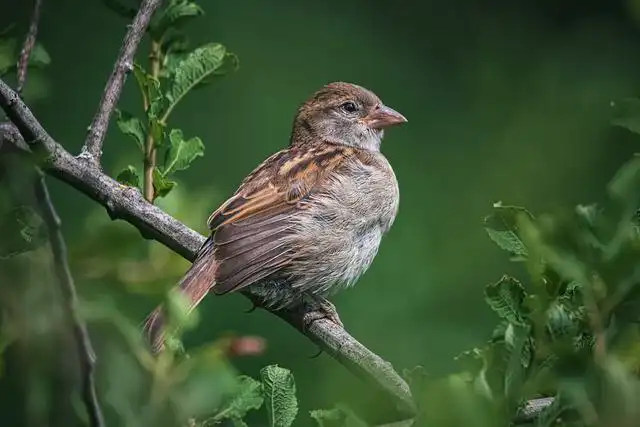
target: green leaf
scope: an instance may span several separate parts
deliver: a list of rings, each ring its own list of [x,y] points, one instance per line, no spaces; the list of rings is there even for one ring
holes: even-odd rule
[[[546,327],[552,340],[556,341],[564,339],[572,339],[578,334],[578,326],[571,317],[571,313],[566,309],[564,305],[556,301],[552,303],[547,312],[547,318]]]
[[[116,123],[120,131],[134,140],[138,146],[141,152],[144,152],[145,141],[147,132],[141,120],[129,113],[118,109],[116,109]]]
[[[28,206],[24,205],[20,205],[13,208],[4,214],[0,221],[0,254],[0,259],[4,259],[37,249],[47,241],[47,229],[42,219],[35,210]]]
[[[133,72],[142,95],[148,104],[147,114],[149,119],[158,118],[161,110],[163,109],[164,100],[164,96],[161,89],[159,80],[155,78],[138,64],[134,64]]]
[[[510,339],[505,343],[509,355],[504,379],[505,383],[504,387],[505,395],[509,401],[510,409],[514,414],[517,409],[518,398],[521,394],[521,390],[526,380],[527,369],[530,365],[532,356],[530,336],[530,328],[527,326],[515,326],[510,325],[511,333],[506,335],[510,335]]]
[[[124,169],[116,176],[116,180],[120,183],[127,186],[139,188],[140,183],[140,179],[136,169],[134,166],[129,165]]]
[[[270,365],[263,368],[260,373],[263,389],[264,400],[268,416],[269,427],[289,427],[293,422],[297,414],[298,410],[295,381],[292,373],[288,370],[275,365]]]
[[[177,184],[175,181],[169,180],[156,168],[154,168],[153,173],[153,185],[154,189],[155,197],[166,197],[169,193]]]
[[[259,409],[262,405],[264,400],[262,393],[262,383],[247,376],[240,376],[238,379],[238,390],[236,394],[232,395],[230,399],[223,403],[217,414],[212,417],[210,421],[217,423],[225,419],[232,420],[236,425],[243,423],[242,418],[251,410]]]
[[[166,176],[174,172],[187,169],[192,162],[198,157],[204,156],[204,145],[199,137],[194,137],[188,140],[184,139],[182,131],[178,129],[172,129],[169,135],[170,145],[166,152],[163,174]]]
[[[186,94],[197,86],[203,83],[205,79],[215,73],[218,69],[224,65],[226,49],[223,45],[215,43],[211,43],[200,47],[191,52],[188,56],[177,65],[174,74],[171,87],[166,94],[169,104],[163,116],[165,120],[176,106]]]
[[[525,317],[526,315],[523,305],[526,295],[526,293],[521,283],[512,277],[505,275],[498,282],[488,285],[485,289],[485,300],[488,304],[499,317],[506,320],[515,325],[523,326],[526,325]]]
[[[640,99],[636,98],[629,98],[610,103],[614,110],[614,117],[611,121],[612,125],[624,128],[636,134],[640,134]]]
[[[159,13],[150,26],[150,31],[154,39],[160,40],[163,36],[170,28],[174,29],[182,27],[190,20],[199,16],[204,15],[204,12],[199,5],[189,0],[171,0],[167,6]]]
[[[525,215],[532,219],[533,217],[525,208],[514,206],[504,206],[499,202],[493,205],[494,210],[493,213],[484,218],[484,228],[491,239],[502,249],[509,252],[513,255],[520,258],[526,258],[528,255],[528,251],[519,234],[518,223],[518,219],[521,215]]]

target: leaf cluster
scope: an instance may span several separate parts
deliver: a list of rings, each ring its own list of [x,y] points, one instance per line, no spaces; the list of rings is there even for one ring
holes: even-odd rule
[[[117,174],[117,180],[125,185],[141,188],[144,179],[150,180],[153,187],[152,199],[166,196],[177,184],[173,177],[175,173],[187,169],[193,161],[204,155],[204,144],[199,137],[185,137],[182,130],[169,127],[168,121],[172,113],[187,94],[210,83],[216,78],[237,70],[239,63],[237,56],[218,43],[206,43],[192,49],[183,28],[205,12],[197,3],[190,0],[171,0],[153,16],[148,32],[151,42],[150,62],[148,68],[137,62],[133,71],[139,90],[143,107],[143,116],[139,117],[126,111],[117,110],[116,122],[119,130],[135,142],[141,155],[141,159],[149,173],[142,177],[135,166],[129,165]],[[104,1],[110,9],[124,16],[130,15],[131,9],[115,0]]]
[[[550,396],[556,400],[534,419],[535,426],[552,426],[629,425],[640,413],[635,404],[640,397],[640,382],[637,375],[640,367],[640,263],[640,238],[637,221],[640,204],[640,157],[634,157],[620,169],[608,186],[607,201],[602,206],[590,205],[536,217],[525,208],[497,203],[483,222],[488,237],[528,274],[525,282],[507,275],[485,287],[485,301],[500,320],[486,345],[464,352],[456,358],[463,370],[445,379],[432,379],[419,369],[406,373],[422,410],[417,425],[508,425],[516,421],[526,422],[523,410],[527,400]],[[447,395],[454,409],[447,410],[433,404]],[[467,405],[468,412],[462,411],[459,405]]]

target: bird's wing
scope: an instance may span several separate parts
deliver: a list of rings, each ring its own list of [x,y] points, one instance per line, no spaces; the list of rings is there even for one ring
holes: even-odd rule
[[[309,196],[321,189],[321,183],[344,164],[353,155],[354,149],[338,146],[324,146],[316,148],[295,147],[278,152],[266,160],[245,179],[236,193],[216,210],[208,219],[208,224],[213,233],[217,266],[213,290],[217,295],[241,289],[285,268],[294,259],[296,248],[292,247],[291,240],[287,238],[292,232],[293,223],[290,219],[304,209]]]

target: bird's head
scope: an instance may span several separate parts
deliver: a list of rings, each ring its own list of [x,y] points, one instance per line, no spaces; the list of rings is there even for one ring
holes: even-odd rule
[[[395,125],[408,121],[402,114],[384,105],[374,93],[358,85],[341,82],[335,82],[327,85],[318,91],[300,107],[294,121],[291,145],[300,145],[327,142],[378,151],[386,128]]]

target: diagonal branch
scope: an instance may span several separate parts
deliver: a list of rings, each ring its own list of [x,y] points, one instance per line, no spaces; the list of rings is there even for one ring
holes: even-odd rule
[[[118,101],[125,82],[127,73],[133,69],[134,57],[142,38],[145,33],[154,12],[163,0],[143,0],[133,21],[129,27],[111,75],[106,85],[96,114],[89,128],[88,134],[82,149],[82,155],[98,163],[102,154],[102,147],[111,115]]]
[[[0,105],[15,124],[32,151],[45,151],[46,157],[44,171],[70,185],[105,207],[112,219],[123,219],[137,228],[144,237],[158,241],[192,262],[205,237],[186,226],[157,207],[147,202],[136,188],[123,186],[80,158],[74,157],[48,135],[16,93],[0,80]],[[343,329],[328,320],[315,321],[306,331],[301,329],[304,313],[300,310],[272,312],[299,330],[350,371],[384,393],[397,409],[397,419],[411,418],[416,411],[408,386],[389,363],[366,348]]]
[[[65,306],[65,312],[73,328],[79,358],[81,365],[82,388],[81,395],[88,413],[91,427],[104,427],[104,420],[95,389],[94,372],[96,357],[85,325],[78,315],[77,307],[78,303],[74,282],[69,268],[66,245],[60,229],[61,223],[50,198],[44,177],[40,172],[35,188],[36,198],[48,230],[50,242],[54,260],[54,267]]]
[[[205,238],[155,206],[145,201],[138,189],[123,186],[85,162],[74,157],[48,135],[29,110],[13,91],[0,79],[0,105],[20,131],[22,139],[11,125],[0,124],[0,141],[13,144],[19,149],[43,151],[48,154],[44,167],[47,173],[56,177],[104,206],[112,219],[122,219],[136,227],[144,237],[158,241],[190,261],[194,259]],[[411,418],[415,412],[415,405],[407,385],[390,364],[369,350],[344,330],[331,322],[322,320],[316,321],[306,330],[301,329],[303,311],[291,312],[273,312],[305,335],[350,371],[385,394],[397,407],[399,420]],[[516,418],[516,423],[527,422],[535,418],[553,403],[554,398],[542,398],[528,401]]]

